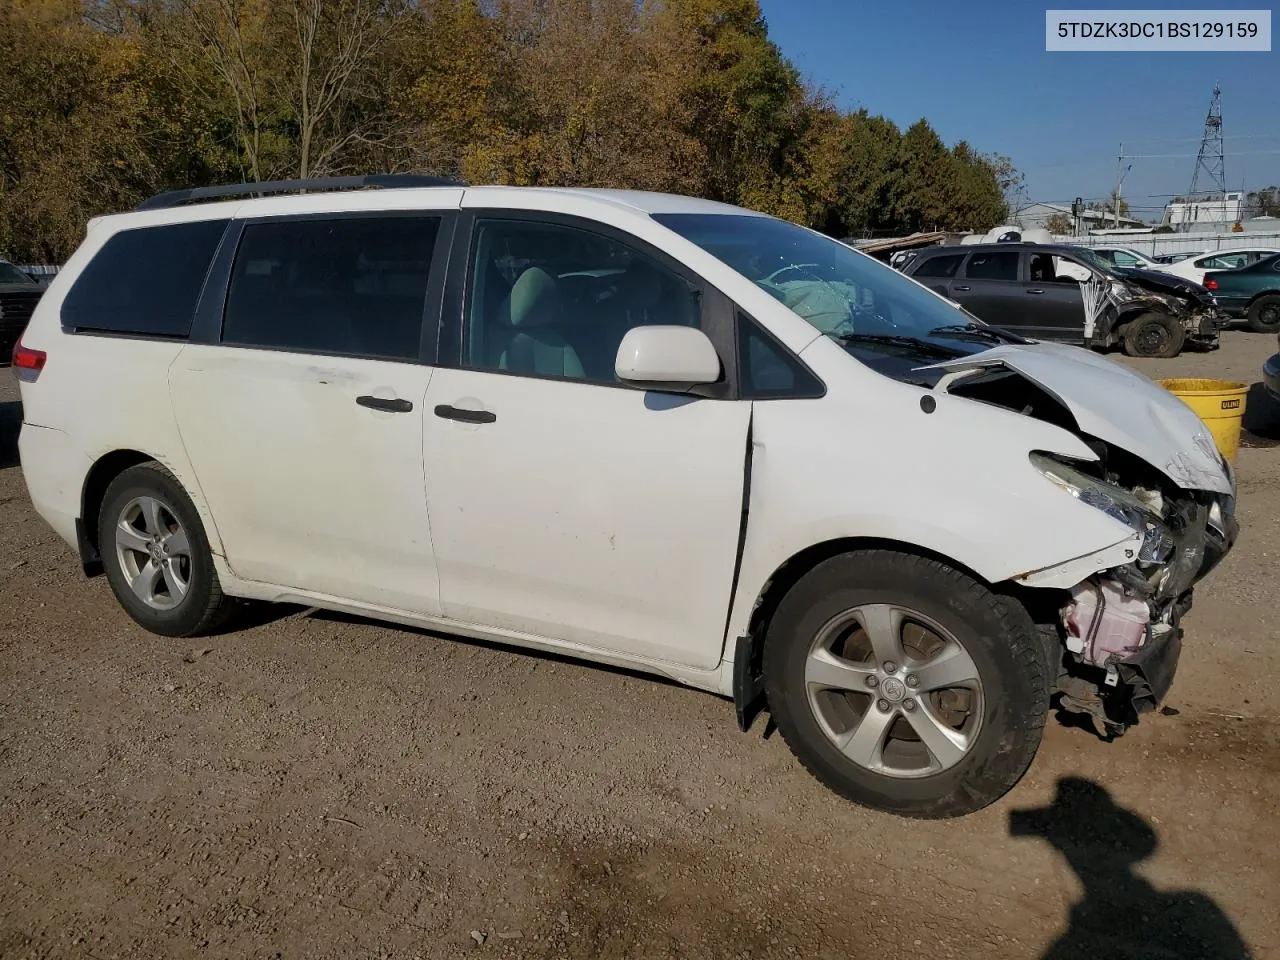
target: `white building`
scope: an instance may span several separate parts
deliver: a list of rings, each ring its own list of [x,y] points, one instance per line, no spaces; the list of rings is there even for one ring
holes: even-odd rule
[[[1232,224],[1242,217],[1243,193],[1236,191],[1193,200],[1171,202],[1166,207],[1163,222],[1177,230],[1202,229]]]

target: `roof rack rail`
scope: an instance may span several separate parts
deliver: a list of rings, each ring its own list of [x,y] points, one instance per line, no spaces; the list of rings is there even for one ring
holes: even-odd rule
[[[299,191],[329,191],[352,190],[372,187],[385,188],[406,188],[450,186],[454,187],[467,186],[464,181],[435,176],[411,174],[376,174],[336,177],[299,179],[231,184],[167,191],[146,199],[134,209],[141,211],[170,208],[196,202],[243,197],[255,197]]]

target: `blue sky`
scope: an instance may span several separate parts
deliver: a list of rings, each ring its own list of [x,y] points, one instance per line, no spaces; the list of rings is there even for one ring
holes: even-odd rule
[[[1115,185],[1121,142],[1126,154],[1179,154],[1173,157],[1133,158],[1122,188],[1136,215],[1156,220],[1168,194],[1187,191],[1214,82],[1221,82],[1228,188],[1280,185],[1280,66],[1274,13],[1272,53],[1143,53],[1045,52],[1045,9],[1196,9],[1198,5],[1182,3],[1030,2],[1014,0],[760,0],[773,39],[809,81],[828,89],[845,108],[865,107],[905,127],[925,116],[949,145],[963,138],[980,150],[1007,154],[1026,175],[1029,199],[1053,201],[1105,196]],[[1202,0],[1199,9],[1266,9],[1270,0],[1215,4]]]

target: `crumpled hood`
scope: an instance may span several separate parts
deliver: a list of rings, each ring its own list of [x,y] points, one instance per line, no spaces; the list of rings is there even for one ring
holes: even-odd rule
[[[1131,283],[1152,291],[1183,295],[1191,298],[1204,306],[1213,306],[1215,302],[1211,293],[1202,285],[1188,279],[1160,271],[1131,268],[1123,268],[1118,271]]]
[[[1081,430],[1147,461],[1181,487],[1232,494],[1232,483],[1205,423],[1178,398],[1139,373],[1076,346],[1039,342],[998,347],[929,366],[953,374],[1001,365],[1029,379],[1061,401],[1072,414]],[[934,388],[944,390],[955,376],[944,376]]]

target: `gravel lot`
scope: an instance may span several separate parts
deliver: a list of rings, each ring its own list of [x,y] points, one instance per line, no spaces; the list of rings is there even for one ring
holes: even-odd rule
[[[739,734],[729,702],[639,675],[294,608],[272,610],[234,632],[194,643],[166,641],[137,629],[115,604],[103,579],[83,580],[73,555],[32,511],[16,461],[19,404],[12,375],[0,370],[0,849],[0,956],[9,957],[852,957],[1233,957],[1279,957],[1280,653],[1280,414],[1255,387],[1246,421],[1255,434],[1239,456],[1241,537],[1237,548],[1199,591],[1170,707],[1113,743],[1051,720],[1036,764],[1005,801],[959,822],[907,822],[847,805],[809,778],[762,722]],[[1140,364],[1152,376],[1225,376],[1255,382],[1276,338],[1229,330],[1220,351]],[[1049,810],[1010,821],[1015,809]]]

